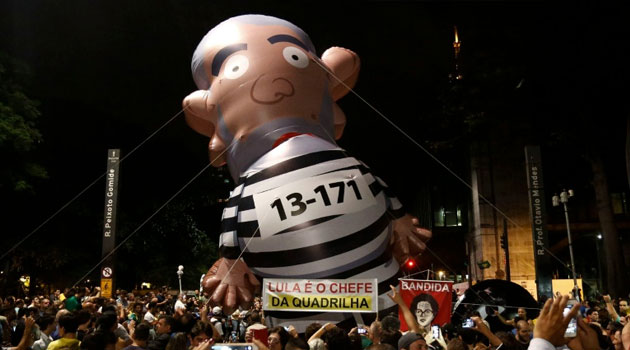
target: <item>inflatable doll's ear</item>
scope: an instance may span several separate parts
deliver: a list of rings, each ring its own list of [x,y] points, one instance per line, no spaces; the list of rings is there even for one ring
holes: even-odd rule
[[[335,76],[336,77],[330,77],[330,90],[333,101],[336,101],[348,93],[349,89],[353,88],[357,80],[360,67],[360,60],[357,54],[350,50],[338,47],[331,47],[323,53],[321,58]]]

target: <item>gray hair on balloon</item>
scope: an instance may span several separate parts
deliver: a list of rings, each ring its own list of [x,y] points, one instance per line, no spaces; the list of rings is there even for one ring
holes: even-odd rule
[[[240,15],[242,16],[233,17],[222,22],[207,33],[198,45],[193,54],[191,65],[192,72],[194,81],[199,89],[206,90],[210,87],[210,81],[204,69],[204,56],[207,48],[211,47],[217,36],[225,26],[233,22],[265,26],[273,25],[286,27],[292,30],[307,47],[310,52],[315,54],[315,49],[309,37],[303,30],[291,23],[285,20],[270,16],[260,15]]]

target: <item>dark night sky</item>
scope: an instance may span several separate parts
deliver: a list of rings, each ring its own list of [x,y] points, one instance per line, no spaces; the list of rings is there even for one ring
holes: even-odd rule
[[[180,110],[183,97],[195,90],[189,67],[191,55],[201,37],[217,23],[236,14],[257,13],[272,15],[289,20],[308,32],[320,55],[329,46],[342,46],[356,51],[362,59],[362,69],[356,91],[414,138],[421,135],[423,111],[436,109],[439,88],[445,86],[452,66],[453,24],[459,27],[463,55],[480,60],[480,55],[521,66],[530,100],[527,107],[532,113],[532,123],[568,121],[584,102],[603,113],[624,119],[628,110],[621,102],[627,95],[625,86],[628,70],[621,49],[627,22],[621,7],[587,2],[557,6],[541,1],[515,1],[461,2],[447,1],[281,2],[173,0],[146,1],[85,1],[7,0],[0,5],[0,49],[31,66],[33,76],[27,92],[41,103],[43,141],[39,153],[51,176],[37,188],[37,194],[14,206],[1,217],[15,235],[24,235],[104,171],[107,148],[121,148],[124,155]],[[121,205],[140,222],[207,163],[206,140],[192,131],[179,117],[123,163]],[[349,120],[341,145],[370,165],[399,191],[418,177],[413,167],[434,168],[432,161],[355,97],[349,95],[340,102]],[[103,184],[99,183],[76,204],[102,214]],[[85,229],[68,223],[63,227],[74,233]],[[73,218],[61,215],[60,220],[71,222]],[[611,125],[611,132],[621,129]]]

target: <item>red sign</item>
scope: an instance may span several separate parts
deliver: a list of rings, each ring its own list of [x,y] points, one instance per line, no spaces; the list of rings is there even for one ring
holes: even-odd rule
[[[428,328],[433,324],[441,326],[450,322],[451,318],[453,281],[436,281],[401,279],[399,282],[399,292],[402,298],[416,318],[421,328]],[[401,331],[405,331],[409,329],[400,310],[399,311],[399,318],[401,321]]]

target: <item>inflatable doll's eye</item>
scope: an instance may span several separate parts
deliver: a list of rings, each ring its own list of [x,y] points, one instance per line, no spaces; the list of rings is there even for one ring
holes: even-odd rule
[[[309,60],[307,55],[301,50],[293,46],[289,46],[283,49],[283,56],[287,62],[294,66],[298,68],[306,68],[309,64]]]
[[[244,74],[248,70],[249,66],[249,61],[247,57],[243,55],[235,55],[230,57],[225,64],[224,71],[224,76],[228,79],[234,79],[238,78]]]

